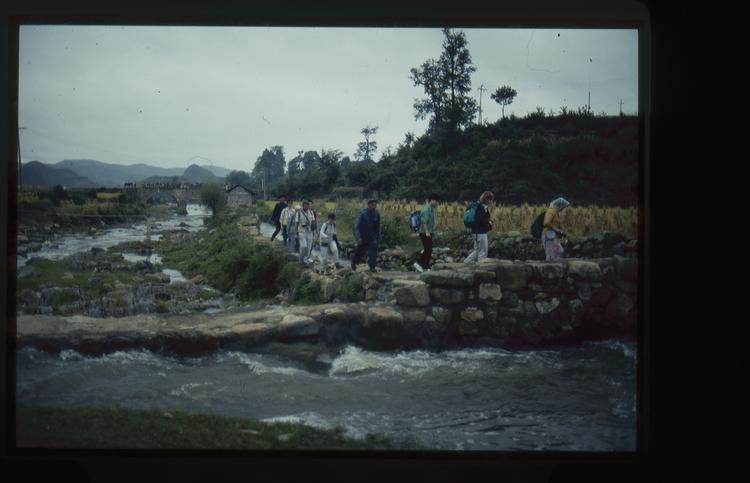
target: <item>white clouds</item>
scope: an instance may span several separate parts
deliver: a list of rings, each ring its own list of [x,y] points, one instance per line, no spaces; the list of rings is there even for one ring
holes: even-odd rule
[[[65,158],[84,157],[126,164],[147,161],[165,166],[184,166],[187,159],[198,154],[228,168],[248,169],[266,146],[282,145],[288,155],[300,150],[335,148],[351,155],[360,139],[359,130],[367,124],[381,126],[376,138],[381,148],[401,142],[406,132],[423,133],[427,122],[414,120],[412,102],[423,93],[409,81],[409,69],[441,53],[442,33],[437,29],[134,27],[77,26],[25,26],[21,28],[19,121],[32,129],[22,134],[22,159],[55,162]],[[477,70],[472,79],[473,94],[482,82],[488,89],[483,98],[483,115],[491,121],[500,117],[500,107],[488,98],[491,91],[505,83],[518,90],[518,97],[505,111],[523,115],[539,106],[558,109],[562,104],[574,108],[585,103],[590,79],[593,110],[617,113],[621,97],[631,113],[637,105],[637,35],[636,31],[530,30],[466,30],[469,47]]]

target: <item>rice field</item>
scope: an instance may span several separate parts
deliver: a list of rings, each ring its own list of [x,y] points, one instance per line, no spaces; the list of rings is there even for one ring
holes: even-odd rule
[[[563,229],[573,236],[586,236],[603,231],[615,232],[631,238],[637,238],[638,234],[639,213],[637,207],[581,206],[572,206],[565,209],[561,214]],[[515,231],[528,234],[531,224],[536,216],[546,210],[547,206],[526,204],[519,206],[491,206],[491,216],[494,232],[506,232]],[[463,227],[463,214],[467,206],[463,202],[439,203],[437,210],[437,230]],[[355,216],[358,211],[366,206],[366,200],[348,200],[337,202],[314,200],[316,210],[321,217],[330,211],[337,212],[340,223],[348,217]],[[378,209],[384,217],[404,217],[422,207],[424,203],[414,200],[383,200],[378,203]],[[270,213],[277,202],[275,200],[263,202]]]

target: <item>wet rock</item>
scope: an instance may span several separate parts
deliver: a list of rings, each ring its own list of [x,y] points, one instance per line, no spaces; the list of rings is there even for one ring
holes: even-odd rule
[[[155,267],[150,261],[146,260],[143,260],[136,262],[134,266],[135,270],[139,271],[152,273],[156,271]]]
[[[149,281],[154,283],[163,284],[168,284],[170,281],[170,276],[162,272],[152,273],[146,274],[144,278]]]
[[[197,285],[201,285],[206,283],[207,282],[206,278],[203,275],[199,274],[190,279],[191,282]]]
[[[415,284],[415,285],[398,288],[394,293],[397,305],[418,306],[428,306],[430,303],[430,295],[428,287],[425,283]]]

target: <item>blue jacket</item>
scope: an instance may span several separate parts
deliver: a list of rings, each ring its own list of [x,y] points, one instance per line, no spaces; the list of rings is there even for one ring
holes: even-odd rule
[[[283,202],[278,202],[280,203],[277,203],[274,209],[272,216],[272,221],[277,222],[279,222],[281,213],[287,206],[287,204]]]
[[[373,241],[378,242],[380,237],[380,217],[379,213],[376,209],[372,213],[366,208],[359,213],[354,225],[354,231],[355,239],[361,239],[366,243]]]
[[[491,229],[490,215],[484,205],[480,203],[476,210],[476,221],[472,229],[472,233],[477,234],[484,234],[488,233]]]

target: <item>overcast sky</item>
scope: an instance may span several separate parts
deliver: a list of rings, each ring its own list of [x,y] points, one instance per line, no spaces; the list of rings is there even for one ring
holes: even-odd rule
[[[440,55],[443,37],[441,29],[337,28],[22,26],[20,32],[19,75],[19,119],[22,160],[55,163],[64,159],[90,159],[119,164],[143,163],[164,167],[185,167],[194,162],[250,171],[265,147],[283,145],[287,161],[300,150],[338,149],[352,157],[365,125],[378,126],[376,160],[387,145],[395,148],[409,131],[421,136],[428,122],[414,120],[413,101],[425,95],[409,78],[410,69]],[[500,85],[511,85],[519,94],[505,112],[522,116],[541,107],[558,110],[562,105],[573,109],[587,104],[590,85],[592,111],[618,114],[622,98],[624,113],[636,113],[638,100],[637,30],[464,29],[476,71],[472,77],[473,96],[479,101],[479,86],[484,83],[483,116],[492,122],[501,116],[501,107],[488,97]]]

